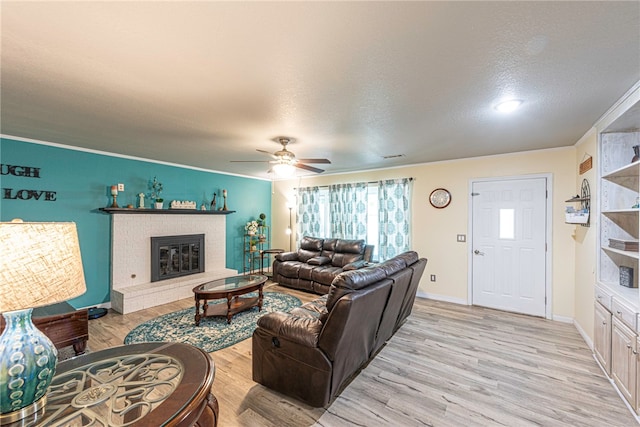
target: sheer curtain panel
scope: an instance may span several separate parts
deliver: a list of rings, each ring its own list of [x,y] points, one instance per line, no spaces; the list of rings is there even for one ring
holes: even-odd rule
[[[355,183],[353,184],[341,184],[329,186],[331,230],[331,237],[335,238],[350,239],[362,239],[366,241],[367,235],[367,183]]]
[[[320,237],[321,227],[320,220],[319,187],[315,186],[316,187],[299,188],[297,194],[297,208],[296,223],[297,227],[296,240],[296,248],[299,247],[300,239],[305,236],[309,236]]]
[[[378,186],[379,228],[379,256],[380,260],[386,260],[410,249],[410,226],[411,222],[410,213],[410,200],[412,180],[410,177],[401,179],[380,181]]]

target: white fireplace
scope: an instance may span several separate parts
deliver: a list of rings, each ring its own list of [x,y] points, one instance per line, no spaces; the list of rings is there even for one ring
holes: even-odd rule
[[[236,270],[225,268],[226,254],[226,215],[171,214],[153,213],[141,213],[112,214],[111,306],[115,311],[124,314],[186,298],[193,297],[192,288],[205,282],[239,274]],[[151,237],[185,235],[205,234],[205,272],[155,282],[151,282]]]

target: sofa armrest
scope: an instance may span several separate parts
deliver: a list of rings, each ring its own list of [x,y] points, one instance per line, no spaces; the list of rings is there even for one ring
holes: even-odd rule
[[[318,347],[319,336],[323,326],[322,322],[318,318],[298,317],[282,312],[273,312],[265,315],[258,319],[257,326],[269,331],[274,335],[310,348],[314,348]]]
[[[348,264],[343,267],[343,271],[349,271],[359,269],[364,267],[368,265],[368,262],[364,260],[360,260]]]
[[[283,252],[285,253],[276,254],[275,259],[282,262],[287,261],[296,261],[298,260],[298,256],[297,252]]]

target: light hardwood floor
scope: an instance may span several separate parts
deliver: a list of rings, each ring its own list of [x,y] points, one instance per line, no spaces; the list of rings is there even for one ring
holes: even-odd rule
[[[220,426],[509,426],[514,427],[537,426],[633,426],[637,423],[597,365],[590,350],[572,325],[481,308],[417,299],[411,316],[378,354],[328,408],[313,408],[254,383],[251,378],[251,339],[211,354],[216,366],[213,392],[220,404]],[[125,315],[110,312],[105,317],[90,321],[89,348],[93,351],[122,344],[124,337],[136,325],[155,316],[192,306],[193,299],[185,300]],[[285,292],[298,296],[303,302],[315,299],[314,295],[283,288],[276,285],[266,290]]]

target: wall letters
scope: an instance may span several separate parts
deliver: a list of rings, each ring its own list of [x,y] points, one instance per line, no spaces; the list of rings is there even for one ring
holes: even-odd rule
[[[24,200],[47,201],[57,201],[56,191],[43,190],[25,189],[14,190],[13,188],[2,188],[2,198],[12,200]],[[40,178],[40,168],[29,166],[20,166],[16,165],[0,164],[0,175],[9,175],[26,178]]]

